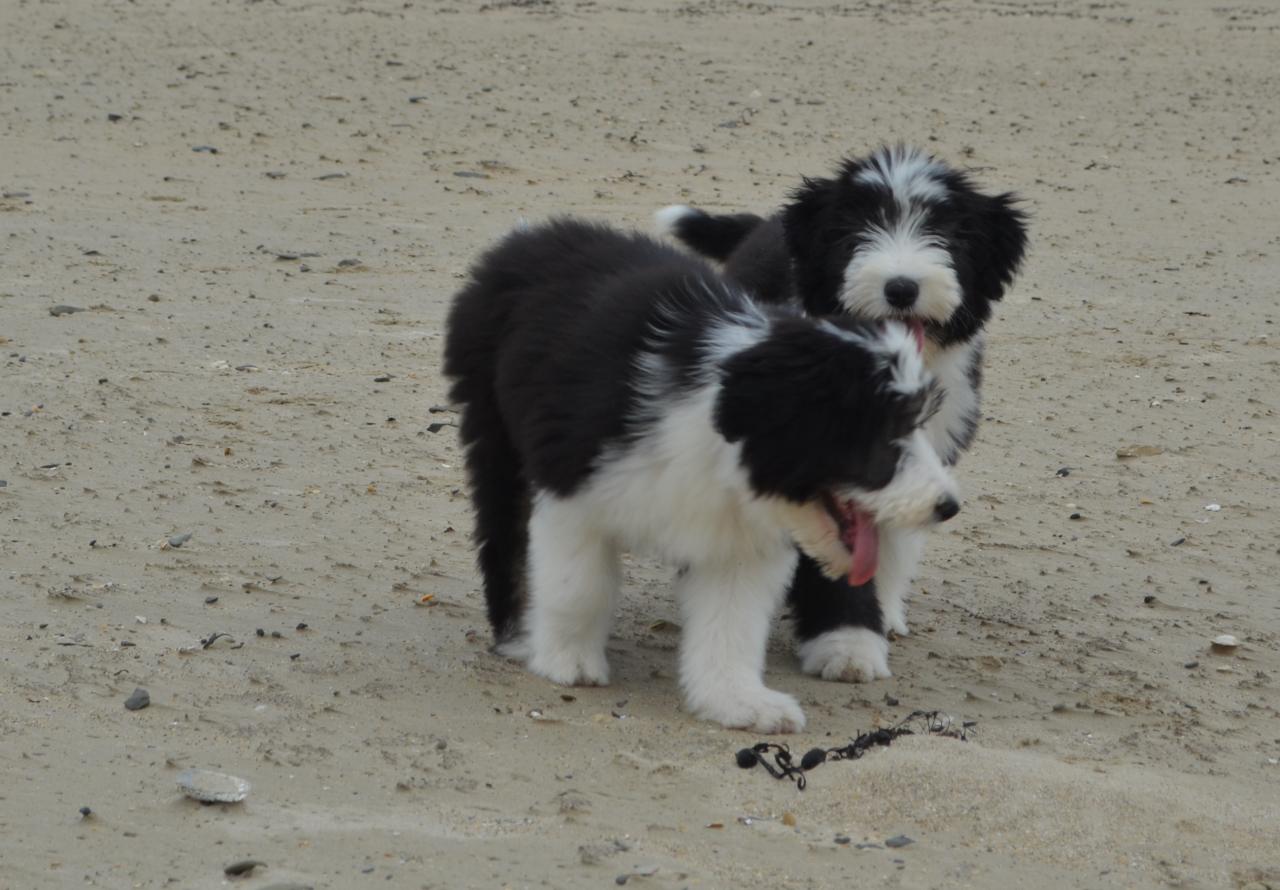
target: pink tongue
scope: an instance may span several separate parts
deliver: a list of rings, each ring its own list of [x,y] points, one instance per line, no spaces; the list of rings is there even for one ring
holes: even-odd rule
[[[873,518],[870,514],[851,505],[846,504],[843,509],[846,525],[842,532],[842,540],[852,553],[853,559],[848,578],[850,585],[860,586],[870,581],[876,572],[878,564],[878,531]]]
[[[917,347],[921,353],[924,349],[924,327],[923,322],[917,319],[911,319],[907,323],[916,341]]]

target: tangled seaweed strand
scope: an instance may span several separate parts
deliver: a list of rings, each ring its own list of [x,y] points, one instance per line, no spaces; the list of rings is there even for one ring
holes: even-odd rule
[[[957,723],[948,715],[938,711],[915,710],[893,727],[882,728],[858,735],[847,745],[830,749],[814,748],[805,753],[797,766],[787,745],[761,742],[737,752],[736,761],[739,768],[748,769],[760,764],[774,779],[789,779],[795,782],[798,790],[804,790],[808,784],[805,773],[828,761],[853,760],[862,757],[868,749],[877,746],[887,746],[901,736],[918,734],[942,736],[966,741],[976,723],[972,721]],[[772,751],[772,764],[767,758]]]

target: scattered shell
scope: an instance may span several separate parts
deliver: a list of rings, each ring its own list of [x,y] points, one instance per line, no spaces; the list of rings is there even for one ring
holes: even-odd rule
[[[1211,650],[1218,653],[1229,653],[1233,651],[1238,647],[1239,643],[1238,639],[1232,635],[1228,634],[1224,634],[1214,638],[1211,642]]]
[[[1155,456],[1163,453],[1164,449],[1160,446],[1148,445],[1132,445],[1119,448],[1116,452],[1116,457],[1122,459],[1138,457]]]
[[[1220,512],[1222,508],[1220,504],[1215,503],[1211,503],[1206,505],[1204,509],[1210,512]]]
[[[243,779],[233,776],[202,769],[186,769],[177,776],[178,787],[187,797],[204,802],[236,803],[245,800],[250,790],[250,783]]]

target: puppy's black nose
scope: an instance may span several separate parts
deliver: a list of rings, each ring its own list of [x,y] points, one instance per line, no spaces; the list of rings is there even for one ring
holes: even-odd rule
[[[944,522],[955,516],[960,511],[960,506],[957,500],[950,496],[946,496],[937,502],[935,506],[935,517],[938,522]]]
[[[919,293],[919,287],[916,281],[905,277],[897,277],[887,281],[884,287],[885,298],[892,307],[899,309],[905,309],[911,307],[917,300]]]

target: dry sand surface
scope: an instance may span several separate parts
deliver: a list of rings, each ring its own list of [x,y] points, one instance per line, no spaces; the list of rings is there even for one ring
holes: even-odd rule
[[[804,887],[1280,887],[1280,609],[1277,283],[1280,279],[1280,8],[1174,0],[904,0],[900,2],[427,2],[423,0],[2,0],[0,21],[0,887],[607,887]],[[792,746],[834,745],[923,707],[978,722],[973,741],[917,737],[811,773],[808,791],[734,766],[733,752],[756,738],[693,720],[679,709],[668,570],[629,560],[609,689],[560,689],[489,653],[459,452],[439,373],[442,315],[471,258],[518,219],[568,211],[639,228],[667,202],[768,211],[802,175],[823,173],[838,156],[901,138],[922,143],[994,188],[1018,190],[1034,217],[1032,256],[991,328],[985,425],[960,470],[968,505],[934,540],[911,610],[914,634],[893,645],[891,681],[845,686],[800,675],[782,623],[770,648],[769,683],[800,696],[811,724]],[[186,766],[224,770],[253,783],[244,803],[204,807],[180,796],[175,777]],[[1240,639],[1233,654],[1210,653],[1209,640],[1226,632]],[[223,868],[245,858],[266,864],[235,880]],[[136,686],[150,691],[150,708],[123,708]]]

